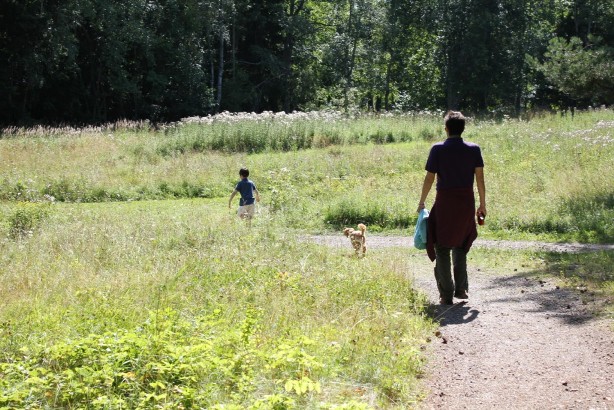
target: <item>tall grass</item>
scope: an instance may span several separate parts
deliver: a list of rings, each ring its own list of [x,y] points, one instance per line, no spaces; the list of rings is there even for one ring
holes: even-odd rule
[[[211,150],[234,152],[290,151],[339,145],[374,143],[379,144],[395,142],[406,142],[436,136],[439,120],[436,114],[424,113],[420,115],[395,115],[391,114],[350,117],[337,112],[286,113],[236,114],[225,113],[214,117],[190,118],[168,129],[169,139],[157,147],[157,153],[164,155],[170,155],[175,153],[196,152]]]
[[[504,233],[519,232],[550,235],[557,240],[569,240],[614,242],[614,232],[612,223],[614,212],[611,199],[614,168],[609,165],[614,159],[614,124],[611,111],[598,110],[583,113],[574,117],[548,116],[527,122],[504,122],[505,127],[483,123],[470,132],[482,146],[486,162],[487,181],[492,214],[490,229]]]
[[[427,153],[432,142],[443,137],[442,119],[434,115],[393,115],[345,117],[330,113],[286,114],[265,113],[261,115],[248,114],[189,119],[156,132],[139,127],[83,131],[79,134],[31,134],[15,131],[10,138],[0,139],[0,200],[40,200],[46,195],[65,202],[93,202],[183,198],[220,198],[228,195],[236,182],[238,168],[248,165],[264,199],[263,204],[293,227],[312,230],[337,229],[341,224],[367,221],[384,230],[405,229],[413,224]],[[464,138],[479,143],[483,148],[490,215],[485,233],[497,236],[521,235],[555,240],[614,241],[612,229],[611,182],[614,177],[614,145],[612,141],[614,114],[612,110],[602,109],[578,113],[574,116],[540,115],[528,121],[507,119],[502,121],[470,120]],[[582,202],[583,207],[570,205]]]
[[[51,212],[29,237],[9,239],[5,223],[0,244],[0,324],[0,406],[74,408],[90,405],[96,408],[120,407],[209,408],[224,405],[234,408],[279,408],[270,404],[278,400],[288,408],[330,408],[355,401],[353,408],[377,407],[405,408],[416,402],[420,394],[418,383],[424,358],[417,346],[425,342],[431,325],[423,315],[424,298],[414,291],[403,259],[375,255],[368,259],[351,258],[346,251],[333,251],[298,241],[273,219],[262,215],[249,230],[219,203],[199,200],[93,205],[53,205]],[[3,205],[9,214],[14,206]]]

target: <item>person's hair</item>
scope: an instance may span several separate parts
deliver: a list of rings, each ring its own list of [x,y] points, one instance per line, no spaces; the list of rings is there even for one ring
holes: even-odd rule
[[[445,125],[448,130],[449,135],[455,136],[459,136],[463,133],[465,126],[465,118],[461,112],[455,111],[448,111],[444,118]]]
[[[249,175],[249,170],[246,168],[241,168],[239,172],[239,176],[247,178]]]

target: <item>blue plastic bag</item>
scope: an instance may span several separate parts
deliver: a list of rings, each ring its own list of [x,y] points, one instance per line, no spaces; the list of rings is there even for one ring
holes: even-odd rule
[[[414,247],[418,249],[422,250],[426,249],[427,239],[427,227],[429,212],[427,209],[422,209],[419,214],[416,225],[415,229],[414,238]]]

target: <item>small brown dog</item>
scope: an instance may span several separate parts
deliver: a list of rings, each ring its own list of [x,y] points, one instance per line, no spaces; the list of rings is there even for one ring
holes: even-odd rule
[[[343,232],[345,236],[350,238],[351,243],[354,249],[357,256],[359,255],[360,251],[362,251],[362,255],[364,256],[366,252],[366,234],[365,236],[366,230],[366,226],[361,223],[357,225],[359,230],[355,230],[352,228],[347,228],[349,227],[344,228]]]

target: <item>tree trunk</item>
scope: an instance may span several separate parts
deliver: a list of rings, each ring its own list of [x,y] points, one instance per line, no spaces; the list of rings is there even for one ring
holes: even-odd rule
[[[390,87],[391,78],[392,64],[393,66],[392,60],[393,62],[392,56],[391,56],[386,67],[386,77],[385,81],[384,100],[384,109],[389,111],[390,107],[389,103]]]
[[[222,90],[223,75],[224,65],[224,36],[223,30],[220,30],[219,37],[219,59],[218,64],[217,87],[217,93],[216,104],[218,112],[221,110]]]
[[[295,17],[299,15],[303,8],[306,0],[299,0],[297,5],[296,0],[291,0],[287,14],[288,24],[285,37],[283,53],[284,71],[284,81],[286,86],[284,91],[283,106],[284,111],[289,112],[294,108],[294,87],[292,83],[293,82],[294,74],[292,66],[293,62],[295,39]]]
[[[233,12],[232,34],[232,46],[231,44],[232,50],[232,76],[233,80],[235,79],[236,75],[236,49],[237,51],[236,44],[236,14],[237,13]]]
[[[215,86],[215,71],[214,60],[212,56],[213,53],[209,53],[210,55],[210,87],[212,90]]]
[[[351,55],[347,55],[350,54],[349,46],[346,52],[346,61],[347,67],[346,74],[346,78],[344,90],[344,110],[347,112],[349,105],[349,99],[348,95],[352,82],[353,70],[355,63],[355,59],[357,47],[358,39],[358,33],[352,27],[360,27],[360,14],[358,14],[356,24],[352,24],[352,16],[354,15],[353,11],[355,3],[353,0],[350,0],[350,11],[348,21],[348,35],[352,37],[352,46]]]

